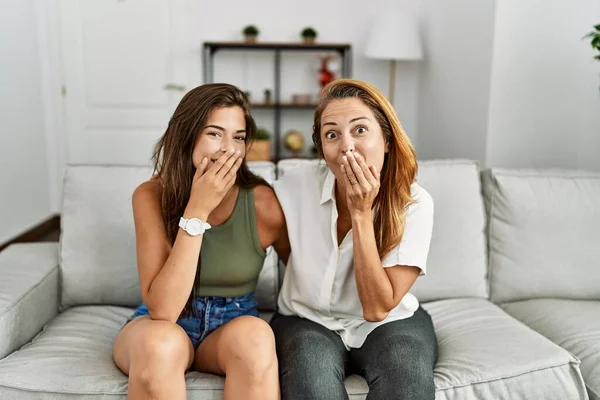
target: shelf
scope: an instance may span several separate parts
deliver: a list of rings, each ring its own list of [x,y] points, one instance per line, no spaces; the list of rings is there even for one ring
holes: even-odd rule
[[[317,108],[317,104],[307,104],[285,103],[255,103],[250,106],[254,109],[272,109],[276,108],[283,109],[309,109],[313,110]]]
[[[221,49],[244,50],[278,50],[301,51],[349,51],[352,45],[345,43],[321,43],[317,42],[313,44],[305,44],[301,42],[258,42],[254,43],[240,42],[204,42],[204,47],[214,52],[215,51]]]
[[[273,117],[274,161],[282,160],[282,115],[290,114],[285,110],[307,110],[301,113],[308,118],[308,111],[314,112],[317,106],[314,96],[310,97],[311,103],[306,104],[281,101],[282,57],[289,56],[289,52],[304,52],[307,57],[315,57],[309,52],[337,52],[341,60],[341,78],[348,78],[352,76],[352,46],[347,43],[320,43],[308,44],[301,42],[259,42],[255,43],[225,41],[203,42],[202,47],[202,59],[204,83],[214,82],[214,57],[220,50],[245,51],[268,51],[273,53],[274,70],[274,78],[272,96],[272,103],[266,103],[259,101],[265,98],[256,98],[257,102],[251,105],[252,110],[270,110]]]

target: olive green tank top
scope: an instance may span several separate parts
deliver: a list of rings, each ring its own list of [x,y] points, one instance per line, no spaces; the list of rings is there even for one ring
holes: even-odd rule
[[[263,265],[266,253],[260,245],[255,211],[254,194],[253,189],[245,189],[241,188],[232,214],[224,223],[212,227],[204,233],[201,248],[199,262],[199,275],[194,288],[194,296],[238,297],[249,293],[255,290],[260,272]]]

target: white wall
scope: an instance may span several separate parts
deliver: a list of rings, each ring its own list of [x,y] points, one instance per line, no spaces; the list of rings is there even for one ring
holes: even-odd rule
[[[261,30],[259,41],[300,41],[299,32],[306,26],[313,26],[319,33],[317,40],[323,42],[343,42],[353,44],[353,78],[368,80],[388,94],[389,62],[364,57],[364,48],[369,28],[380,12],[393,13],[406,8],[417,14],[421,0],[378,0],[368,3],[357,0],[310,0],[290,2],[277,0],[261,0],[257,3],[238,0],[219,7],[212,1],[189,2],[190,12],[199,23],[191,25],[190,36],[199,40],[190,44],[189,53],[196,64],[194,68],[198,83],[202,79],[199,47],[202,41],[242,40],[241,29],[248,24],[254,24]],[[215,58],[215,81],[229,82],[250,91],[255,100],[262,100],[264,88],[273,88],[274,82],[273,68],[274,58],[268,53],[219,52]],[[324,53],[287,53],[282,56],[282,101],[290,101],[292,93],[318,93],[318,56]],[[395,106],[407,133],[415,142],[417,134],[418,65],[411,63],[398,63],[396,77]],[[313,110],[285,110],[281,124],[283,133],[292,128],[301,130],[304,134],[309,149]],[[272,131],[272,110],[256,110],[254,114],[258,124]]]
[[[491,96],[488,125],[487,164],[491,166],[514,167],[562,167],[600,170],[600,63],[594,60],[590,44],[580,39],[596,24],[600,23],[600,0],[565,1],[561,0],[503,0],[498,2],[496,14]]]
[[[395,93],[395,107],[421,159],[459,157],[479,160],[483,166],[526,167],[558,166],[600,170],[600,63],[593,61],[590,46],[580,38],[600,20],[600,0],[561,1],[557,0],[399,0],[376,0],[368,4],[358,0],[311,0],[288,2],[261,0],[255,3],[240,0],[224,3],[202,0],[177,3],[186,8],[189,18],[181,25],[172,28],[185,30],[187,41],[171,62],[183,64],[189,78],[184,84],[189,88],[202,82],[201,42],[211,40],[240,40],[242,26],[251,23],[261,28],[261,41],[296,41],[300,30],[307,25],[316,27],[321,42],[350,42],[353,46],[353,77],[371,82],[387,93],[389,64],[385,61],[368,59],[363,55],[368,29],[379,13],[409,9],[420,16],[426,60],[418,63],[398,63]],[[62,171],[67,144],[62,129],[60,42],[57,0],[5,0],[0,18],[0,116],[4,130],[0,137],[0,188],[0,243],[59,210]],[[273,59],[266,54],[220,53],[216,59],[216,79],[237,84],[260,99],[264,89],[273,87]],[[296,92],[317,92],[317,55],[307,58],[299,54],[286,54],[283,59],[283,99]],[[312,110],[285,111],[283,129],[299,128],[305,134],[309,147]],[[255,115],[259,125],[272,129],[271,110],[258,110]]]
[[[486,137],[493,43],[495,0],[424,0],[421,15],[425,53],[425,59],[421,66],[418,109],[418,139],[417,154],[422,159],[445,158],[469,158],[485,163]]]
[[[31,0],[4,0],[0,17],[0,89],[0,121],[2,121],[2,131],[0,135],[0,243],[7,240],[48,217],[51,212],[47,147],[44,126],[44,113],[42,104],[39,49],[35,2]]]

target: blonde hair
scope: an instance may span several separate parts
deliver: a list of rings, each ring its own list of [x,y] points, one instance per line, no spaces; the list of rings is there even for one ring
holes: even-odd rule
[[[327,105],[333,101],[349,98],[357,98],[370,108],[381,128],[385,140],[389,147],[389,151],[385,156],[381,173],[379,193],[374,202],[374,226],[376,242],[380,258],[384,257],[391,249],[399,244],[403,236],[407,211],[408,206],[414,202],[411,195],[411,185],[415,179],[418,169],[415,151],[399,120],[397,115],[389,101],[375,86],[363,81],[351,79],[339,79],[331,82],[323,89],[319,103],[314,114],[314,118],[312,139],[319,154],[323,156],[321,136],[321,116]]]

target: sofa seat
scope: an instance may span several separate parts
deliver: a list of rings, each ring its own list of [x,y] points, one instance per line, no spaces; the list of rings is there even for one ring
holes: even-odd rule
[[[591,400],[600,400],[600,301],[583,300],[537,299],[502,304],[502,308],[508,313],[531,328],[540,333],[555,343],[569,351],[581,360],[581,372],[587,387],[588,393]]]
[[[81,306],[66,310],[53,319],[32,342],[0,361],[0,399],[105,399],[126,398],[127,386],[127,377],[117,368],[112,359],[112,347],[116,334],[134,310],[130,308],[110,306]],[[190,399],[222,399],[223,378],[214,375],[191,372],[186,375]],[[266,312],[260,315],[265,319],[270,319],[272,313]]]
[[[513,319],[492,303],[482,299],[453,299],[424,304],[432,316],[439,342],[439,357],[435,370],[436,399],[547,399],[587,399],[579,370],[579,361],[557,345]],[[81,306],[66,310],[49,323],[33,341],[0,362],[0,399],[15,399],[113,399],[126,397],[127,379],[112,362],[112,346],[116,333],[133,310],[125,307],[105,306]],[[191,372],[186,375],[189,399],[222,399],[223,378],[214,375]],[[364,399],[368,389],[363,378],[354,375],[347,378],[346,385],[351,399]],[[262,314],[263,318],[268,319],[270,314]]]
[[[568,352],[538,333],[517,321],[497,306],[484,299],[450,299],[422,304],[432,317],[438,341],[439,355],[434,372],[436,391],[436,400],[492,399],[497,400],[525,400],[542,399],[547,400],[588,399],[579,368],[580,361]]]

